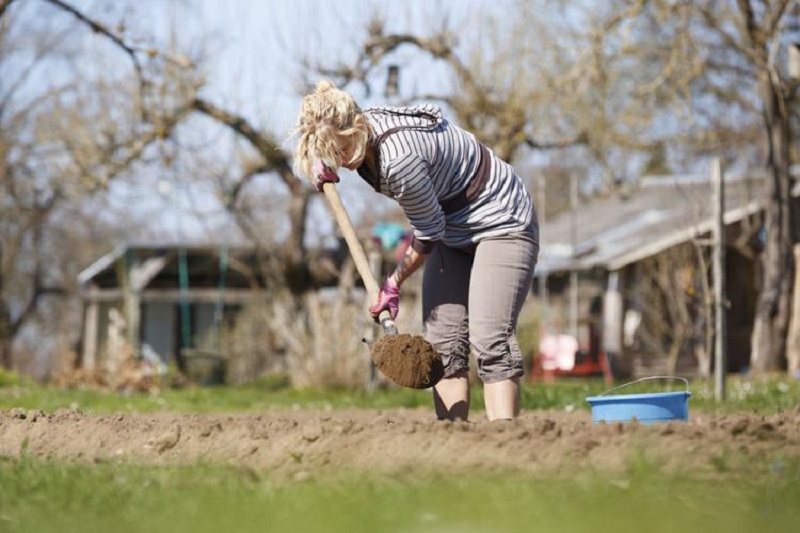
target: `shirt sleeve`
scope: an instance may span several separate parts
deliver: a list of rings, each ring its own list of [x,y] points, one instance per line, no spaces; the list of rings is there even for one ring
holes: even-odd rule
[[[406,153],[394,158],[387,166],[386,172],[387,186],[391,195],[399,204],[408,219],[414,234],[415,240],[434,242],[439,240],[443,237],[445,228],[445,216],[431,182],[428,163],[419,156]]]

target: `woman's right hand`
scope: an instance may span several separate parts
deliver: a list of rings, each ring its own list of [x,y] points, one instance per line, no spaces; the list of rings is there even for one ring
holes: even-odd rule
[[[317,159],[312,168],[312,183],[318,192],[322,192],[324,183],[338,183],[340,180],[337,173],[322,162],[321,160]]]

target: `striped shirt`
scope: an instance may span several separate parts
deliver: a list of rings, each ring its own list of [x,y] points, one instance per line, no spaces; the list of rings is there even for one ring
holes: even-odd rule
[[[465,206],[453,212],[445,213],[440,203],[463,192],[476,172],[480,159],[481,146],[475,136],[443,118],[441,109],[432,105],[394,108],[376,107],[363,111],[371,125],[375,138],[385,137],[379,144],[379,175],[374,186],[379,192],[396,200],[410,222],[416,240],[431,243],[438,241],[455,248],[466,247],[485,238],[521,231],[531,226],[538,241],[538,225],[531,196],[511,166],[489,150],[485,151],[490,157],[490,173],[485,186],[478,196]]]

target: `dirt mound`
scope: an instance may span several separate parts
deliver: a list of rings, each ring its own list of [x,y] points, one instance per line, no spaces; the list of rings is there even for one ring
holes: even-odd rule
[[[627,468],[633,459],[652,461],[668,471],[690,471],[697,475],[717,475],[737,460],[745,468],[782,468],[783,461],[800,459],[800,410],[767,417],[747,415],[713,416],[695,413],[689,423],[593,425],[589,413],[528,412],[513,422],[491,423],[475,412],[476,422],[437,422],[429,409],[381,411],[373,410],[276,412],[242,415],[195,415],[177,414],[89,416],[73,409],[51,412],[15,410],[0,413],[0,455],[13,457],[25,454],[60,461],[121,461],[140,464],[211,462],[268,470],[278,476],[308,476],[347,469],[390,472],[515,471],[536,474],[574,473],[578,471],[613,472]]]
[[[416,389],[422,389],[432,387],[443,377],[444,369],[441,357],[435,350],[432,345],[420,336],[407,334],[384,336],[371,347],[372,357],[379,370],[387,377],[399,385]]]

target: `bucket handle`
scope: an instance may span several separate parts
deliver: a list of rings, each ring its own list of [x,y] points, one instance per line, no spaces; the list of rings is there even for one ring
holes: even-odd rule
[[[640,379],[615,387],[606,391],[598,396],[604,396],[609,393],[632,385],[646,381],[653,380],[661,379],[674,380],[678,380],[683,381],[686,386],[686,392],[689,392],[689,384],[688,380],[682,377],[674,376],[653,376],[649,377],[641,378]]]

